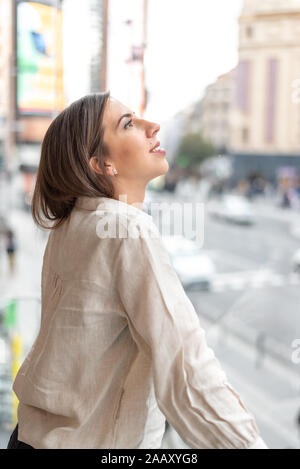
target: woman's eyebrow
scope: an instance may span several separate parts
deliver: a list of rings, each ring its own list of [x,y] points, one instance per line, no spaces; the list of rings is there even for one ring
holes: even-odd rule
[[[135,112],[131,113],[127,113],[121,116],[118,121],[116,126],[116,130],[119,125],[121,121],[124,117],[132,117],[133,113],[135,116]]]

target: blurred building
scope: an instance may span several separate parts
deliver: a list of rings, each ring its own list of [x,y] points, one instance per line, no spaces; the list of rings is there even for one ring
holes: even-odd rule
[[[165,139],[168,150],[168,160],[172,169],[180,142],[183,136],[188,133],[200,133],[204,139],[212,143],[216,151],[216,155],[227,154],[230,135],[230,118],[235,92],[235,80],[236,68],[227,73],[220,75],[215,82],[207,86],[201,99],[176,114],[167,125]],[[217,158],[210,158],[212,171],[216,172],[216,168],[222,172],[225,163],[223,159]],[[207,165],[201,167],[203,172]],[[170,170],[172,178],[173,173]]]
[[[236,94],[230,118],[230,149],[234,156],[237,177],[243,177],[254,171],[258,171],[268,178],[274,181],[276,177],[276,168],[283,166],[292,166],[300,169],[300,2],[296,0],[270,0],[266,1],[254,0],[245,0],[239,22],[239,62],[236,73]]]
[[[108,88],[113,96],[130,108],[139,115],[143,116],[147,103],[147,92],[145,88],[145,82],[144,57],[147,40],[147,34],[148,0],[130,0],[126,2],[122,0],[110,0],[109,4],[108,51]]]
[[[34,179],[40,156],[41,143],[45,133],[53,118],[65,105],[63,81],[62,50],[62,16],[60,0],[35,0],[31,1],[23,0],[0,0],[0,141],[0,162],[5,174],[9,176],[19,169],[23,172],[25,198],[33,189]]]
[[[14,111],[16,126],[14,135],[15,147],[15,154],[12,153],[15,168],[19,167],[23,174],[23,183],[24,201],[28,206],[33,191],[36,172],[40,158],[41,144],[47,129],[53,119],[66,105],[63,82],[62,35],[62,18],[61,0],[36,0],[32,1],[22,0],[14,0],[13,5],[13,53],[12,58],[14,66],[11,76],[15,92],[10,105]]]
[[[63,53],[64,75],[64,85],[67,103],[68,104],[85,95],[91,93],[105,91],[107,88],[107,45],[108,23],[108,10],[109,4],[108,0],[63,0],[62,5],[63,19]]]
[[[12,143],[10,129],[13,125],[13,117],[12,110],[10,106],[13,92],[13,82],[11,79],[11,74],[13,73],[11,60],[12,56],[12,40],[13,36],[12,27],[12,3],[6,0],[0,0],[0,171],[4,169],[5,163],[5,156],[10,150]]]
[[[229,72],[219,76],[215,82],[207,86],[203,97],[193,108],[188,117],[187,123],[188,131],[193,132],[200,132],[204,138],[212,143],[218,152],[223,153],[227,153],[230,131],[229,126],[231,109],[234,100],[235,80],[235,68]]]
[[[25,198],[32,192],[41,151],[41,144],[46,131],[54,117],[72,101],[86,94],[106,90],[106,45],[108,0],[30,0],[0,0],[0,164],[11,173],[19,169],[23,172]]]

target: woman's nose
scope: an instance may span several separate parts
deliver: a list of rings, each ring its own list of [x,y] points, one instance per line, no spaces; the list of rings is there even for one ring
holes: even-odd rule
[[[153,137],[156,133],[158,133],[160,129],[160,125],[156,123],[150,123],[150,126],[148,126],[148,135],[149,137]]]

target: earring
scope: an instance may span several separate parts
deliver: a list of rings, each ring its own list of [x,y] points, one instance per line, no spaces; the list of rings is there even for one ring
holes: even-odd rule
[[[119,174],[118,173],[116,169],[113,169],[114,176],[115,175]]]

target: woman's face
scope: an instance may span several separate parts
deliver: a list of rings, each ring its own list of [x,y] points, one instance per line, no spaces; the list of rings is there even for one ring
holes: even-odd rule
[[[109,175],[114,176],[112,170],[116,168],[118,175],[113,178],[113,183],[121,184],[124,189],[127,184],[146,184],[152,179],[160,175],[165,174],[168,170],[168,163],[164,153],[150,153],[150,150],[159,142],[157,134],[160,129],[160,125],[156,123],[145,120],[132,113],[130,109],[114,98],[110,96],[105,109],[103,119],[103,123],[105,127],[104,134],[104,141],[108,148],[109,152],[108,158],[105,158],[105,162],[110,165],[107,169]]]

